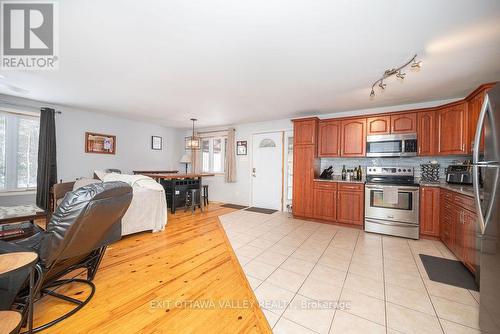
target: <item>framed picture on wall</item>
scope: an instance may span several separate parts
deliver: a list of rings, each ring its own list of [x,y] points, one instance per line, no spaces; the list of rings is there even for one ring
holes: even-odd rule
[[[151,141],[151,148],[154,150],[162,150],[162,137],[158,136],[152,136]]]
[[[237,155],[247,155],[247,141],[237,141],[237,146],[236,151],[237,149]]]
[[[102,134],[90,132],[85,132],[85,153],[112,154],[116,154],[116,136],[112,135]]]

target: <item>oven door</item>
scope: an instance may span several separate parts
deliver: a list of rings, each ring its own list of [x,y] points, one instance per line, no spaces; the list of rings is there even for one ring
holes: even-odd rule
[[[365,216],[368,218],[385,220],[390,221],[405,222],[415,224],[419,224],[419,188],[411,186],[389,185],[377,185],[367,184],[365,194]]]

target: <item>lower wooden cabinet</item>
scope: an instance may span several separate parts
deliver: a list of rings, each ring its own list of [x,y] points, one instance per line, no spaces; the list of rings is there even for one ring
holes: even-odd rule
[[[450,191],[441,189],[440,204],[440,237],[443,242],[466,267],[474,273],[478,264],[478,250],[476,237],[477,235],[477,216],[474,211],[474,204],[472,198]]]
[[[338,185],[337,200],[337,222],[359,225],[363,225],[364,221],[364,184],[353,184],[343,183]]]
[[[315,181],[314,184],[314,210],[313,212],[314,218],[323,220],[332,221],[336,221],[336,214],[337,192],[337,184],[333,182]]]
[[[439,237],[440,233],[440,188],[436,187],[429,187],[425,186],[420,188],[419,212],[420,230],[420,234],[428,236]]]

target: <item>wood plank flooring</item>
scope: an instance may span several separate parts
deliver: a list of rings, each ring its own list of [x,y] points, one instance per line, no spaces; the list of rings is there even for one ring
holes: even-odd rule
[[[159,233],[144,232],[127,237],[109,247],[94,281],[96,288],[95,295],[88,305],[74,315],[42,333],[272,333],[270,328],[244,275],[217,216],[234,211],[234,209],[224,208],[216,203],[211,203],[205,212],[193,215],[179,211],[174,215],[169,215],[166,230]],[[52,297],[46,297],[35,304],[35,326],[53,319],[68,309],[68,304]],[[75,298],[84,299],[88,288],[75,285],[57,290]]]

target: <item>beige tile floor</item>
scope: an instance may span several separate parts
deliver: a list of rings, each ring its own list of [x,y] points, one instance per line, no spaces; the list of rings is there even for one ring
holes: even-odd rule
[[[464,333],[480,333],[478,324],[479,296],[476,292],[435,282],[429,280],[418,254],[425,254],[449,258],[455,258],[440,241],[422,240],[417,241],[366,233],[357,229],[293,219],[281,211],[270,215],[243,211],[237,211],[220,217],[221,222],[274,333],[319,333],[323,334],[370,333],[443,333],[447,334]]]

